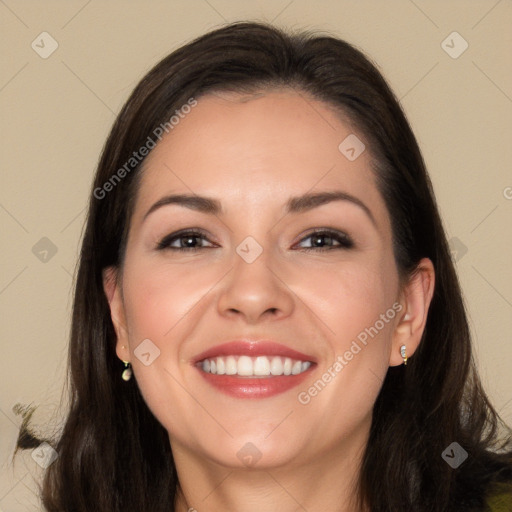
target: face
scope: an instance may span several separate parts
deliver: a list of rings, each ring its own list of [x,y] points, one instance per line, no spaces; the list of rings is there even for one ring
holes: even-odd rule
[[[405,310],[392,249],[390,218],[371,171],[368,147],[354,160],[352,152],[339,150],[340,143],[355,131],[325,104],[294,91],[278,90],[257,95],[213,94],[204,96],[147,157],[130,227],[125,261],[109,299],[118,338],[118,358],[131,362],[137,383],[149,408],[168,432],[173,451],[234,467],[257,463],[261,467],[308,463],[331,454],[367,433],[371,420],[371,411],[389,365],[401,363],[394,335]],[[191,196],[187,203],[168,197],[174,195]],[[314,200],[305,195],[329,193]]]

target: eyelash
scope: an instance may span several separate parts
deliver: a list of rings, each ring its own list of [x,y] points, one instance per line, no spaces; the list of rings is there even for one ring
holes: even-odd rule
[[[316,229],[301,239],[300,242],[315,236],[325,236],[330,238],[339,243],[339,245],[327,246],[329,248],[319,247],[307,247],[301,249],[304,251],[311,251],[322,252],[339,249],[350,249],[354,247],[354,243],[350,237],[344,233],[328,229]],[[157,245],[156,249],[159,250],[186,251],[191,252],[195,252],[201,249],[207,249],[211,247],[171,247],[170,244],[175,241],[185,237],[190,238],[196,238],[207,239],[205,233],[197,230],[189,229],[168,235],[161,240]]]

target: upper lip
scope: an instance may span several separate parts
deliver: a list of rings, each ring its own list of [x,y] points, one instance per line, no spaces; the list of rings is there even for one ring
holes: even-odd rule
[[[270,356],[277,356],[288,357],[292,359],[316,363],[316,358],[298,351],[279,343],[267,340],[252,341],[242,340],[233,340],[210,348],[196,356],[193,360],[194,364],[206,359],[214,358],[218,356],[241,355],[245,355],[253,357],[269,355]]]

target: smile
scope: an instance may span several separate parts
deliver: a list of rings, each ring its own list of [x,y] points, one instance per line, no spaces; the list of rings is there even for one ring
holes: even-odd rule
[[[266,340],[235,340],[212,347],[193,358],[192,363],[206,382],[215,389],[229,396],[237,398],[266,398],[283,393],[299,385],[307,378],[317,365],[317,360],[314,356],[303,353],[274,341]]]

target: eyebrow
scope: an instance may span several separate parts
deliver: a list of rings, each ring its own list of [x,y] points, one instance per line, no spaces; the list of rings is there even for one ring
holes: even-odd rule
[[[285,206],[285,213],[302,213],[334,201],[347,201],[353,203],[363,210],[370,219],[376,228],[377,226],[376,221],[371,211],[366,204],[356,197],[344,191],[324,191],[326,192],[309,193],[299,196],[289,198]],[[206,214],[217,215],[222,213],[222,206],[219,200],[209,197],[186,194],[174,194],[163,197],[152,205],[143,217],[143,221],[152,213],[156,210],[164,206],[174,204]]]

